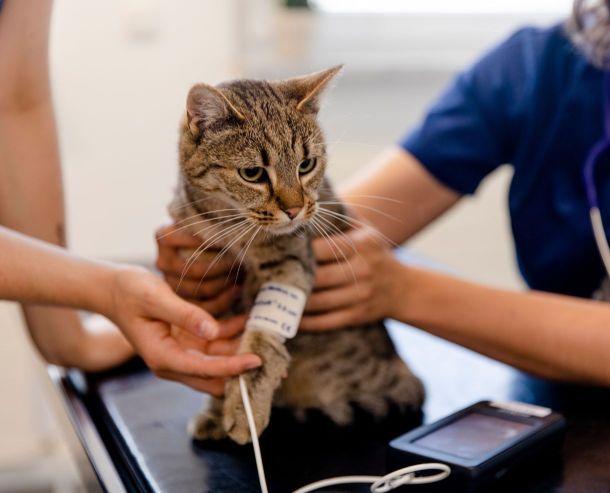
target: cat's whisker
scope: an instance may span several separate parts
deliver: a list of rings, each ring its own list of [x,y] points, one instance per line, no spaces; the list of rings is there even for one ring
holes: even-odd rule
[[[382,240],[394,247],[398,247],[398,244],[376,229],[369,224],[363,221],[353,218],[341,213],[322,208],[318,208],[318,214],[325,214],[333,217],[351,227],[359,226],[362,227],[367,227],[371,229],[373,233],[373,236],[379,240]]]
[[[319,128],[318,127],[303,143],[304,145],[308,145],[309,144],[315,139],[316,139],[322,135],[322,130]]]
[[[310,222],[328,243],[334,256],[336,260],[338,265],[340,265],[342,270],[345,274],[345,270],[344,263],[349,267],[355,284],[358,282],[352,266],[349,260],[329,234],[319,224],[314,217]],[[338,251],[346,262],[341,262],[336,252]]]
[[[389,214],[374,207],[361,204],[352,203],[347,201],[319,201],[318,204],[323,205],[346,205],[350,206],[364,209],[369,210],[396,222],[400,224],[404,224],[404,221],[401,220],[392,215]]]
[[[327,154],[330,154],[334,148],[336,144],[332,144],[326,141],[324,145],[327,147]],[[347,128],[344,128],[339,138],[339,141],[344,137],[348,129]],[[312,143],[312,145],[317,145],[314,143]]]
[[[207,197],[203,197],[205,198],[202,198],[185,203],[177,207],[174,208],[177,210],[181,210],[186,208],[197,203],[207,199]]]
[[[325,142],[326,144],[331,145],[341,144],[358,145],[366,146],[374,148],[382,148],[384,144],[380,143],[377,144],[368,142],[349,141],[341,140],[330,140]],[[314,144],[315,146],[315,143],[311,143]]]
[[[249,216],[245,215],[237,215],[239,216],[231,217],[227,218],[220,221],[216,221],[208,225],[201,229],[198,230],[193,234],[198,235],[210,229],[229,223],[238,221],[241,223]]]
[[[301,225],[297,227],[293,234],[300,238],[304,238],[304,235],[306,231],[305,227],[302,225]]]
[[[328,233],[332,233],[333,235],[343,237],[347,242],[354,252],[354,253],[359,254],[359,253],[353,241],[349,236],[330,220],[319,214],[316,219],[326,225],[332,230]]]
[[[239,233],[244,231],[244,229],[247,230],[249,226],[247,223],[240,223],[240,224],[232,226],[223,231],[220,236],[216,235],[216,237],[212,241],[208,240],[203,244],[204,248],[200,250],[197,257],[191,263],[189,267],[193,265],[201,254],[205,251],[211,246],[212,242],[225,238],[230,235]],[[203,275],[200,279],[198,284],[197,289],[198,290],[210,269],[218,262],[224,251],[223,248],[215,257],[211,264]]]
[[[335,224],[330,220],[326,218],[321,215],[316,217],[316,221],[322,221],[322,224],[326,224],[331,229],[334,236],[341,237],[346,241],[353,251],[355,255],[359,256],[360,254],[355,244],[351,238]],[[348,260],[341,250],[339,250],[345,260],[348,264],[352,272],[352,276],[355,282],[357,282],[351,265],[351,261]],[[332,239],[329,234],[329,239],[335,243]]]
[[[340,267],[345,277],[348,278],[351,270],[351,276],[355,283],[357,283],[356,277],[350,262],[340,250],[337,244],[332,239],[330,235],[323,231],[319,225],[315,224],[313,225],[319,233],[321,238],[323,238],[328,244],[335,258],[336,262]],[[341,254],[345,262],[342,262],[337,254],[337,250]],[[347,271],[345,264],[349,267],[350,271]]]
[[[239,226],[242,226],[247,223],[244,221],[240,221],[240,222],[226,226],[221,229],[204,240],[203,243],[206,249],[210,248],[213,244],[215,242],[221,239],[236,230],[240,229]],[[214,224],[216,225],[211,225],[196,232],[197,236],[198,235],[209,229],[223,225],[218,224]]]
[[[247,221],[242,221],[236,224],[228,226],[206,239],[204,243],[206,251],[210,247],[215,243],[221,241],[227,237],[240,231],[243,227],[248,225]]]
[[[241,253],[241,258],[238,265],[235,277],[234,285],[239,277],[240,270],[243,263],[246,255],[252,243],[262,228],[262,226],[258,226],[251,236],[251,237],[243,249],[242,247],[243,253]],[[234,260],[230,272],[232,272],[235,262]],[[236,259],[239,258],[239,254]]]
[[[219,213],[222,212],[240,212],[241,210],[237,208],[227,208],[225,209],[221,209],[209,211],[202,212],[198,212],[181,220],[176,222],[175,225],[178,225],[183,223],[189,220],[194,218],[206,216]]]
[[[404,201],[399,200],[387,197],[377,195],[363,194],[347,194],[342,196],[347,198],[351,197],[358,198],[366,198],[373,199],[382,200],[395,203],[398,204],[403,204],[404,206]]]
[[[198,285],[198,289],[209,272],[222,258],[231,248],[234,244],[238,242],[241,238],[257,226],[251,223],[244,231],[242,231],[221,250],[210,264],[204,273],[200,280]]]
[[[238,213],[236,214],[228,215],[209,218],[189,223],[166,233],[158,237],[160,239],[164,238],[178,232],[200,224],[213,221],[226,220],[230,221],[242,217],[246,217],[249,215],[246,213]],[[199,231],[194,234],[197,234],[201,231]]]
[[[176,287],[176,292],[178,292],[186,275],[192,264],[198,257],[200,253],[199,252],[205,251],[204,244],[201,244],[189,257],[185,264],[185,266],[183,267],[179,281]]]
[[[229,235],[239,231],[243,227],[248,226],[245,221],[228,227],[213,235],[205,241],[191,254],[184,267],[179,281],[176,290],[178,290],[182,283],[188,271],[197,260],[201,254],[205,251],[215,242]]]

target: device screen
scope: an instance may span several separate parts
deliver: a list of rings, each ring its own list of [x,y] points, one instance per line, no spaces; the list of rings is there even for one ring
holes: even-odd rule
[[[500,418],[480,413],[473,413],[463,417],[416,440],[413,443],[426,448],[467,459],[473,459],[492,451],[505,442],[525,433],[532,425]]]

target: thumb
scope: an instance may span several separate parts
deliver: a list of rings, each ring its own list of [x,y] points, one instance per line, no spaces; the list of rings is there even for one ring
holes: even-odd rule
[[[219,331],[219,327],[217,322],[209,313],[193,304],[186,301],[175,294],[163,284],[164,292],[163,296],[160,296],[155,305],[155,315],[161,320],[181,328],[197,336],[207,339],[215,339],[218,335]]]

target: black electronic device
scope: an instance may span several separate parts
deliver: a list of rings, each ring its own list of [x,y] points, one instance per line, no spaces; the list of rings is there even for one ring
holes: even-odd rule
[[[543,467],[546,458],[551,457],[559,451],[564,435],[566,423],[564,417],[548,408],[517,402],[503,402],[481,401],[434,423],[419,427],[391,441],[388,452],[388,471],[414,464],[436,462],[447,464],[452,469],[449,477],[435,484],[426,485],[421,491],[457,493],[478,493],[484,491],[495,491],[498,485],[529,465],[538,464]]]

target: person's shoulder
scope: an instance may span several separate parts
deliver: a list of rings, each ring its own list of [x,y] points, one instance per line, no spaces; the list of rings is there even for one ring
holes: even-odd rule
[[[514,32],[506,39],[489,52],[483,59],[487,59],[487,63],[498,64],[512,68],[522,73],[536,73],[544,66],[550,64],[563,63],[575,61],[579,58],[577,51],[570,41],[563,24],[559,24],[547,27],[526,26]]]
[[[567,59],[574,56],[574,49],[565,33],[562,25],[555,25],[550,27],[541,27],[527,26],[519,29],[483,54],[475,64],[463,74],[464,79],[479,87],[492,87],[496,89],[500,87],[520,95],[520,99],[550,65],[565,64]]]
[[[524,46],[529,46],[535,48],[541,48],[550,43],[565,43],[567,39],[564,32],[564,28],[562,24],[557,24],[548,27],[532,26],[524,26],[515,31],[506,39],[505,43],[510,44]]]
[[[520,28],[490,50],[482,57],[482,60],[493,63],[494,62],[511,65],[522,65],[540,61],[541,58],[561,54],[566,48],[570,47],[570,43],[561,24],[549,27],[542,27],[528,26]]]

